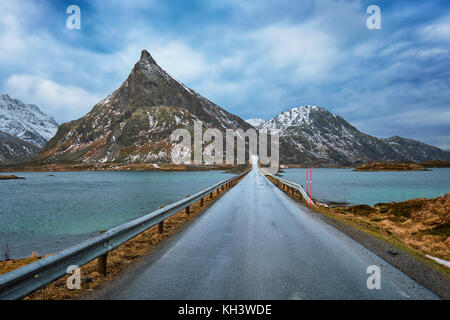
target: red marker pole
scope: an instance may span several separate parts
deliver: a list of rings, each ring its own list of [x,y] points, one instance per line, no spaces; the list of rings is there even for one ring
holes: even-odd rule
[[[306,191],[307,199],[306,199],[308,204],[309,204],[309,200],[308,189],[309,191],[308,186],[308,168],[306,168]]]

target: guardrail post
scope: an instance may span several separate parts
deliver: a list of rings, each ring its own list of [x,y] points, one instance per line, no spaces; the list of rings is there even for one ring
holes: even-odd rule
[[[190,206],[187,206],[185,209],[185,212],[188,216],[190,213]],[[191,196],[188,196],[190,195],[186,196],[187,198]]]
[[[209,196],[211,200],[212,198],[213,200],[213,192],[211,192]]]
[[[97,269],[98,273],[104,276],[108,275],[107,274],[107,253],[97,258]]]
[[[107,272],[107,253],[105,253],[97,258],[97,269],[98,273],[104,276],[106,276]],[[102,230],[98,232],[102,235],[105,231],[106,230]]]
[[[201,198],[200,201],[200,206],[204,206],[204,198]]]

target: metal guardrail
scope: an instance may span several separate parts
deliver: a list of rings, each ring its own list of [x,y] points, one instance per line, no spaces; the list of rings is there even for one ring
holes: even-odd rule
[[[115,249],[129,240],[159,223],[159,231],[162,232],[163,225],[163,221],[181,210],[186,209],[186,213],[189,213],[189,207],[199,200],[203,206],[203,198],[210,195],[219,188],[231,187],[233,182],[248,173],[249,171],[246,172],[218,183],[193,195],[139,218],[111,229],[101,234],[72,247],[60,251],[52,255],[30,264],[0,276],[0,300],[7,300],[20,299],[67,274],[67,268],[72,265],[80,267],[99,257],[99,270],[102,263],[106,274],[106,257],[107,253]]]
[[[305,201],[308,201],[308,196],[307,194],[301,185],[295,183],[281,178],[265,172],[263,172],[265,175],[270,177],[276,181],[277,181],[278,185],[283,188],[290,188],[296,190],[300,192]],[[310,203],[315,206],[317,206],[316,205],[310,196],[309,197]]]

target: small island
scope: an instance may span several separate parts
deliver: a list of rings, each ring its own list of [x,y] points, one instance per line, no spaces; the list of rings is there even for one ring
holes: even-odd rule
[[[428,168],[439,168],[450,167],[450,161],[435,160],[430,161],[417,163],[409,162],[394,161],[380,162],[369,162],[361,165],[352,171],[369,171],[373,172],[380,171],[429,171]]]
[[[25,179],[24,177],[20,177],[13,175],[0,175],[0,180],[10,180],[21,179]]]
[[[365,171],[370,172],[375,171],[429,171],[426,167],[420,164],[416,163],[412,163],[390,162],[369,162],[371,163],[366,163],[354,169],[353,171]]]

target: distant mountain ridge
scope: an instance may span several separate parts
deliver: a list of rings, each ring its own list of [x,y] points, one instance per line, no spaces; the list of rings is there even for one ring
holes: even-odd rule
[[[11,135],[21,139],[34,145],[41,148],[52,138],[58,129],[58,125],[53,118],[49,117],[40,110],[39,107],[33,104],[26,104],[17,99],[12,98],[6,94],[2,94],[0,97],[0,130]]]
[[[31,159],[35,155],[39,152],[40,148],[32,144],[22,140],[7,133],[0,131],[0,164],[6,165],[19,163],[27,161]]]
[[[37,154],[40,149],[46,144],[57,131],[58,126],[54,119],[44,114],[35,104],[26,104],[17,99],[12,98],[5,93],[0,96],[0,164],[13,164],[27,161]]]
[[[96,104],[84,117],[61,125],[56,133],[34,159],[36,163],[95,163],[118,162],[125,163],[148,162],[171,162],[171,148],[175,143],[170,140],[171,133],[177,128],[185,128],[192,132],[194,121],[201,121],[204,128],[216,128],[224,133],[226,129],[280,129],[280,162],[287,163],[338,165],[350,165],[368,161],[379,161],[402,160],[421,162],[431,160],[450,160],[450,153],[414,140],[397,137],[380,139],[363,133],[339,116],[332,113],[322,107],[314,106],[303,106],[284,111],[272,119],[266,121],[256,118],[245,121],[223,109],[172,77],[159,66],[147,51],[143,50],[140,57],[127,78],[120,87],[103,100]],[[14,111],[19,103],[7,103]],[[46,123],[42,118],[38,124],[52,123],[48,118]],[[51,130],[47,136],[41,134],[42,139],[51,136]],[[21,133],[24,139],[30,137]],[[6,96],[3,100],[13,100]],[[27,109],[34,109],[28,105]]]
[[[450,160],[450,153],[415,140],[403,138],[397,136],[389,138],[380,139],[363,133],[339,116],[332,113],[322,107],[314,106],[301,106],[284,111],[275,117],[258,125],[259,129],[280,129],[280,157],[282,162],[288,163],[349,165],[361,162],[374,161],[404,160],[418,162],[433,160]]]

